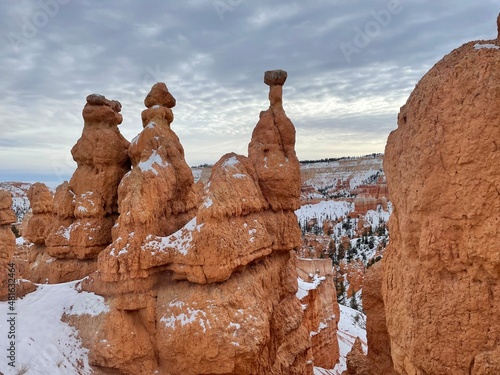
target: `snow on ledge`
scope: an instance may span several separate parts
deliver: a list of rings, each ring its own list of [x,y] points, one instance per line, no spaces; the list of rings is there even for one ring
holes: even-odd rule
[[[325,276],[319,277],[316,275],[313,276],[313,281],[311,282],[306,282],[299,277],[297,278],[298,282],[298,290],[296,294],[296,297],[300,300],[301,300],[307,296],[309,291],[317,288],[321,283],[323,281],[327,278],[323,277]]]
[[[474,45],[474,49],[500,49],[500,46],[498,46],[494,44],[483,44],[477,43]]]
[[[203,224],[197,225],[196,216],[182,228],[170,235],[165,237],[148,237],[149,241],[142,246],[142,250],[150,249],[153,253],[160,252],[167,252],[171,249],[174,249],[179,253],[183,255],[187,255],[193,239],[193,233],[195,230],[200,231],[203,225]]]
[[[168,167],[169,165],[168,161],[164,161],[160,155],[158,155],[157,150],[153,150],[152,154],[150,156],[146,161],[142,161],[137,164],[137,167],[144,172],[150,171],[154,173],[156,175],[158,175],[158,171],[154,168],[154,164],[155,164],[161,167]]]

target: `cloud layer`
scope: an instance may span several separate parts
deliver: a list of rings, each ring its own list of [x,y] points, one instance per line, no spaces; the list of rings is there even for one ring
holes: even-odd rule
[[[139,2],[130,0],[114,1],[41,0],[0,2],[0,36],[4,41],[0,54],[0,88],[4,94],[0,99],[0,180],[44,181],[55,184],[69,178],[75,167],[69,151],[80,136],[83,124],[81,113],[87,95],[94,92],[122,102],[124,121],[120,128],[126,138],[131,140],[141,129],[140,115],[144,98],[154,82],[165,81],[177,100],[173,128],[180,137],[189,164],[213,163],[225,152],[245,153],[260,111],[268,108],[267,87],[263,83],[264,70],[282,68],[290,74],[283,91],[285,109],[297,128],[297,150],[300,160],[383,152],[388,133],[396,127],[397,113],[422,75],[443,56],[466,41],[496,38],[496,16],[500,10],[500,0],[474,2],[459,0],[452,2],[421,0],[339,0],[335,1],[193,0],[179,2],[154,0]]]

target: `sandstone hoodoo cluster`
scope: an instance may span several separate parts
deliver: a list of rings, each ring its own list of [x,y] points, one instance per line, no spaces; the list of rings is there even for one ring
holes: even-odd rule
[[[324,282],[321,287],[304,295],[302,303],[297,297],[298,288],[295,250],[301,245],[301,234],[294,211],[300,207],[300,168],[295,152],[295,129],[282,106],[282,91],[287,75],[284,70],[265,72],[264,82],[270,86],[270,107],[261,113],[248,148],[248,157],[231,153],[225,155],[215,164],[207,184],[195,183],[191,169],[185,161],[183,147],[171,127],[176,101],[164,83],[155,83],[144,102],[146,108],[142,113],[142,132],[129,143],[119,132],[121,104],[99,95],[89,95],[83,113],[85,130],[71,152],[78,166],[70,181],[59,186],[53,195],[44,184],[34,184],[30,190],[32,213],[25,224],[24,237],[31,242],[29,262],[22,269],[37,281],[62,282],[84,278],[79,288],[105,296],[109,311],[95,317],[68,315],[64,318],[76,326],[85,347],[90,348],[89,360],[97,373],[136,374],[312,374],[315,361],[332,368],[338,360],[336,326],[339,316],[333,283]]]
[[[152,107],[143,112],[143,131],[129,146],[133,169],[123,178],[118,190],[119,218],[113,232],[113,243],[99,255],[98,270],[84,284],[84,288],[107,296],[112,311],[95,324],[100,337],[92,337],[93,361],[96,366],[116,369],[124,373],[153,372],[158,368],[161,373],[178,374],[223,373],[228,374],[307,374],[307,353],[311,344],[308,330],[302,323],[302,308],[295,294],[297,286],[292,250],[300,245],[300,231],[293,211],[298,205],[300,180],[291,181],[290,176],[299,176],[299,164],[294,152],[295,130],[281,107],[281,88],[287,73],[279,72],[281,82],[271,82],[271,107],[261,114],[249,147],[249,157],[227,153],[214,167],[209,182],[198,195],[178,139],[170,128],[173,117],[170,107],[176,102],[165,97],[170,95],[163,84],[155,86],[145,102]],[[293,184],[294,189],[286,189],[281,184]],[[109,350],[109,345],[120,348],[118,352]]]

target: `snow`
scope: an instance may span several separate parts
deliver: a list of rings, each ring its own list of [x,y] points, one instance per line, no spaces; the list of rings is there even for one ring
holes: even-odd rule
[[[79,223],[73,223],[68,227],[60,226],[56,232],[56,234],[61,236],[68,240],[70,239],[70,237],[71,231],[80,225]]]
[[[296,297],[300,300],[301,300],[305,297],[306,297],[309,291],[317,288],[321,283],[321,282],[325,280],[325,277],[319,277],[316,275],[313,276],[313,281],[311,282],[306,282],[299,277],[297,278],[298,282],[298,290],[296,294]]]
[[[135,145],[138,141],[140,137],[141,134],[138,134],[137,136],[132,139],[131,143]]]
[[[310,204],[302,206],[301,208],[295,211],[296,216],[297,215],[299,222],[307,221],[313,218],[317,218],[317,225],[322,228],[323,221],[329,219],[333,219],[346,216],[354,210],[354,205],[355,204],[343,201],[338,201],[328,200],[326,201],[322,201],[316,204]]]
[[[61,321],[62,314],[79,315],[88,314],[93,316],[110,311],[103,298],[92,293],[77,291],[77,281],[67,283],[39,285],[36,291],[16,301],[15,308],[16,314],[16,368],[9,367],[3,357],[0,361],[0,371],[6,375],[16,374],[23,366],[29,369],[27,374],[34,375],[43,375],[92,374],[88,361],[88,349],[83,348],[76,329]],[[6,319],[2,318],[0,322],[0,334],[3,339],[0,342],[0,351],[6,354],[8,346],[6,338],[7,334]],[[0,302],[0,316],[7,317],[8,307],[7,302]]]
[[[208,196],[206,196],[202,205],[204,208],[208,208],[212,206],[213,204],[213,203],[212,199]]]
[[[155,164],[161,167],[165,167],[169,166],[169,164],[166,160],[165,162],[159,154],[158,156],[157,150],[153,150],[152,154],[150,156],[146,161],[142,161],[138,163],[137,167],[143,171],[144,172],[150,171],[154,173],[156,175],[158,175],[158,172],[154,167]]]
[[[483,44],[477,43],[474,45],[474,49],[500,49],[500,46],[498,46],[494,44]]]
[[[16,238],[16,245],[23,245],[28,243],[28,241],[26,241],[23,237],[20,237]]]
[[[247,175],[240,173],[235,173],[237,174],[233,174],[232,177],[235,178],[239,179],[247,177]]]
[[[154,253],[158,251],[161,252],[168,252],[169,249],[172,249],[183,255],[187,255],[193,238],[193,233],[195,230],[200,231],[203,225],[204,224],[197,225],[196,217],[190,221],[182,228],[176,232],[171,235],[164,237],[156,237],[148,242],[142,247],[143,251],[147,249],[148,250],[152,250]]]
[[[192,169],[193,176],[194,180],[195,183],[199,181],[201,179],[202,175],[202,171],[199,169]]]
[[[365,222],[370,224],[372,228],[372,231],[375,231],[378,226],[383,223],[387,223],[389,219],[390,215],[392,211],[392,205],[389,201],[388,204],[388,211],[386,211],[382,210],[381,206],[379,205],[376,211],[374,210],[368,210],[364,217]]]
[[[210,322],[207,317],[207,313],[204,311],[186,306],[184,302],[180,301],[173,301],[168,305],[182,311],[181,312],[175,313],[171,313],[169,317],[163,316],[160,320],[160,322],[164,323],[167,328],[175,329],[180,323],[180,327],[183,327],[187,325],[192,324],[198,321],[200,326],[205,333],[207,328],[212,328]],[[212,306],[208,306],[209,310]]]
[[[223,168],[231,167],[235,167],[239,163],[238,159],[234,156],[231,157],[227,159],[226,159],[222,165]]]

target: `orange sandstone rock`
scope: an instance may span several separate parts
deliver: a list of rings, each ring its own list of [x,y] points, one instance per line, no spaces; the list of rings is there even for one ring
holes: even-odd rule
[[[50,231],[53,224],[53,216],[52,211],[53,207],[53,197],[46,185],[39,183],[35,183],[28,189],[28,198],[30,201],[31,210],[32,214],[29,218],[25,227],[25,231],[22,233],[24,238],[38,245],[45,245],[45,241]]]
[[[331,262],[328,258],[323,260],[317,259],[299,259],[297,261],[297,266],[298,270],[311,270],[312,272],[305,276],[299,271],[303,275],[299,281],[299,290],[297,294],[304,310],[304,319],[303,323],[311,336],[312,344],[310,352],[314,366],[325,368],[333,368],[339,359],[339,351],[337,335],[337,325],[340,317],[340,313],[332,272]]]
[[[270,85],[270,105],[269,109],[260,113],[260,119],[252,134],[252,139],[248,147],[248,157],[254,165],[258,176],[261,189],[267,201],[273,210],[297,210],[300,206],[300,167],[295,152],[295,128],[283,109],[282,104],[282,86],[286,78],[286,74],[280,73],[283,71],[268,71],[265,75],[265,83]]]
[[[121,134],[118,129],[118,125],[122,122],[121,105],[118,101],[107,100],[103,95],[92,94],[87,97],[87,103],[82,112],[85,123],[81,137],[71,151],[74,159],[78,166],[69,183],[66,182],[57,188],[54,200],[54,208],[55,220],[51,232],[46,240],[47,250],[50,255],[57,258],[94,259],[111,241],[111,231],[117,216],[117,195],[118,185],[121,179],[130,168],[130,163],[127,152],[128,142]]]
[[[453,51],[436,64],[420,81],[399,113],[398,128],[390,134],[386,148],[384,165],[394,210],[389,223],[391,240],[385,254],[383,288],[387,325],[395,368],[399,374],[469,375],[472,369],[478,373],[498,373],[484,371],[491,358],[492,368],[498,368],[498,343],[500,339],[500,323],[498,319],[498,306],[500,302],[500,254],[498,250],[500,210],[500,155],[498,143],[500,112],[500,92],[498,85],[500,78],[500,41],[496,40],[470,42]]]

